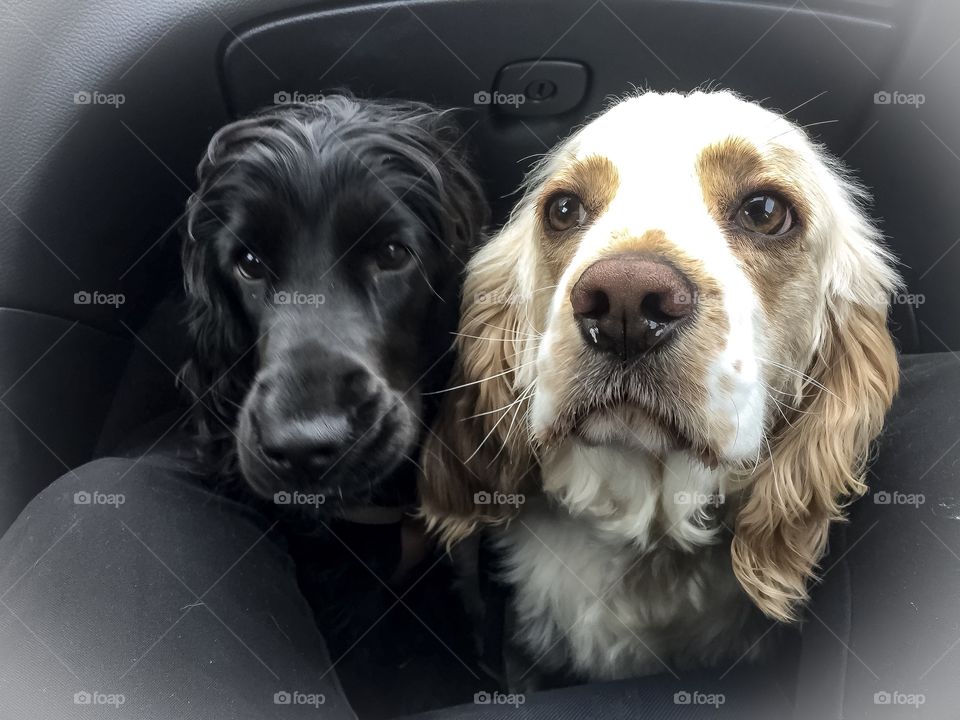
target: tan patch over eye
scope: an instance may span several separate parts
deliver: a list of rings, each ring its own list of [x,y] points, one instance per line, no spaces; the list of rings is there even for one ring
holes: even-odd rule
[[[802,235],[803,220],[809,216],[807,203],[797,188],[797,182],[790,169],[800,165],[801,160],[786,148],[776,148],[763,153],[747,139],[732,137],[704,148],[697,159],[696,168],[705,204],[712,217],[727,234],[732,250],[749,276],[765,308],[772,313],[786,302],[795,304],[800,301],[799,295],[791,290],[794,280],[810,265],[805,253]]]
[[[547,182],[538,199],[538,224],[541,234],[541,247],[547,265],[557,277],[576,253],[578,229],[588,225],[605,212],[617,193],[620,183],[619,174],[613,163],[606,157],[594,155],[575,161]]]

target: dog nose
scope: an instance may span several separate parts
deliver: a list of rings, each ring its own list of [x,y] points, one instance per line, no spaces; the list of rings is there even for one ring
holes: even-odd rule
[[[323,471],[337,461],[339,453],[345,448],[350,437],[351,423],[345,415],[315,415],[307,419],[293,419],[270,426],[261,432],[260,443],[264,456],[275,464],[285,469],[295,469],[313,474]]]
[[[295,371],[286,367],[277,375],[261,382],[259,406],[253,417],[255,436],[263,457],[279,471],[304,475],[316,480],[318,475],[333,467],[350,448],[358,433],[358,426],[375,411],[377,395],[373,380],[367,371],[353,368],[338,372],[328,367],[325,373],[317,370],[312,363]]]
[[[695,288],[688,278],[662,259],[635,255],[620,255],[599,260],[585,269],[571,291],[570,301],[584,338],[588,345],[600,351],[617,354],[626,360],[668,343],[676,329],[689,320],[697,305]]]

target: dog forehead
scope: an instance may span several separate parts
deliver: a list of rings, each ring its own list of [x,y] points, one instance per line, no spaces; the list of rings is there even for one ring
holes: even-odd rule
[[[619,102],[592,121],[578,133],[574,150],[577,160],[599,155],[611,161],[626,184],[644,180],[662,187],[665,179],[694,179],[697,160],[705,149],[722,144],[734,138],[744,141],[762,153],[772,144],[806,154],[808,143],[802,132],[791,122],[779,115],[728,92],[698,92],[690,94],[648,92]]]
[[[749,282],[737,268],[741,263],[726,240],[718,220],[718,206],[729,201],[727,195],[741,192],[742,175],[760,169],[766,157],[783,156],[783,149],[793,150],[788,157],[799,159],[807,154],[807,139],[797,127],[780,116],[729,93],[695,93],[691,95],[648,93],[620,102],[584,128],[576,138],[573,153],[578,161],[600,157],[610,162],[617,180],[616,189],[579,242],[573,265],[578,268],[613,249],[647,251],[656,246],[661,253],[676,253],[701,264],[724,286],[727,294],[749,294]],[[772,163],[783,170],[783,162]]]

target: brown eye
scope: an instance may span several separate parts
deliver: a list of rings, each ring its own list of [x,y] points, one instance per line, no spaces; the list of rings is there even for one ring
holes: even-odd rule
[[[403,244],[395,241],[391,241],[382,245],[377,252],[376,259],[377,266],[382,270],[396,270],[405,266],[410,260],[412,256],[410,250]]]
[[[266,273],[266,268],[257,256],[249,251],[243,250],[238,254],[235,266],[238,273],[241,277],[247,280],[258,280],[263,278]]]
[[[735,220],[740,227],[750,232],[768,236],[778,236],[784,234],[793,227],[795,220],[792,208],[782,197],[772,194],[758,194],[748,198],[740,207],[736,213]]]
[[[547,222],[551,229],[558,232],[564,232],[582,224],[586,219],[586,211],[580,198],[572,194],[560,194],[550,200],[547,207]]]

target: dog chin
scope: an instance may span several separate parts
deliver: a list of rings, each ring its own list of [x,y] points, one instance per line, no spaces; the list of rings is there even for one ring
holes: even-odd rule
[[[638,450],[658,455],[673,451],[688,452],[696,456],[706,467],[715,468],[720,464],[718,456],[705,441],[687,435],[674,423],[659,417],[639,406],[619,404],[590,411],[580,417],[570,433],[585,445],[601,447],[619,447],[630,450]]]
[[[338,468],[320,481],[303,476],[277,479],[274,474],[259,468],[258,458],[240,455],[240,469],[245,484],[256,496],[279,505],[289,505],[291,509],[324,515],[341,513],[344,509],[364,507],[370,504],[378,491],[384,488],[389,477],[404,460],[404,453],[377,453],[370,463],[375,469],[344,463],[344,468]]]
[[[304,506],[289,508],[313,514],[330,515],[369,505],[379,490],[387,490],[391,475],[415,452],[418,439],[415,420],[404,406],[398,406],[363,437],[344,449],[343,455],[328,468],[317,470],[316,478],[297,471],[281,471],[270,467],[270,462],[255,451],[252,437],[245,438],[244,430],[249,430],[249,424],[242,421],[237,446],[239,468],[245,484],[256,496],[279,505]]]

